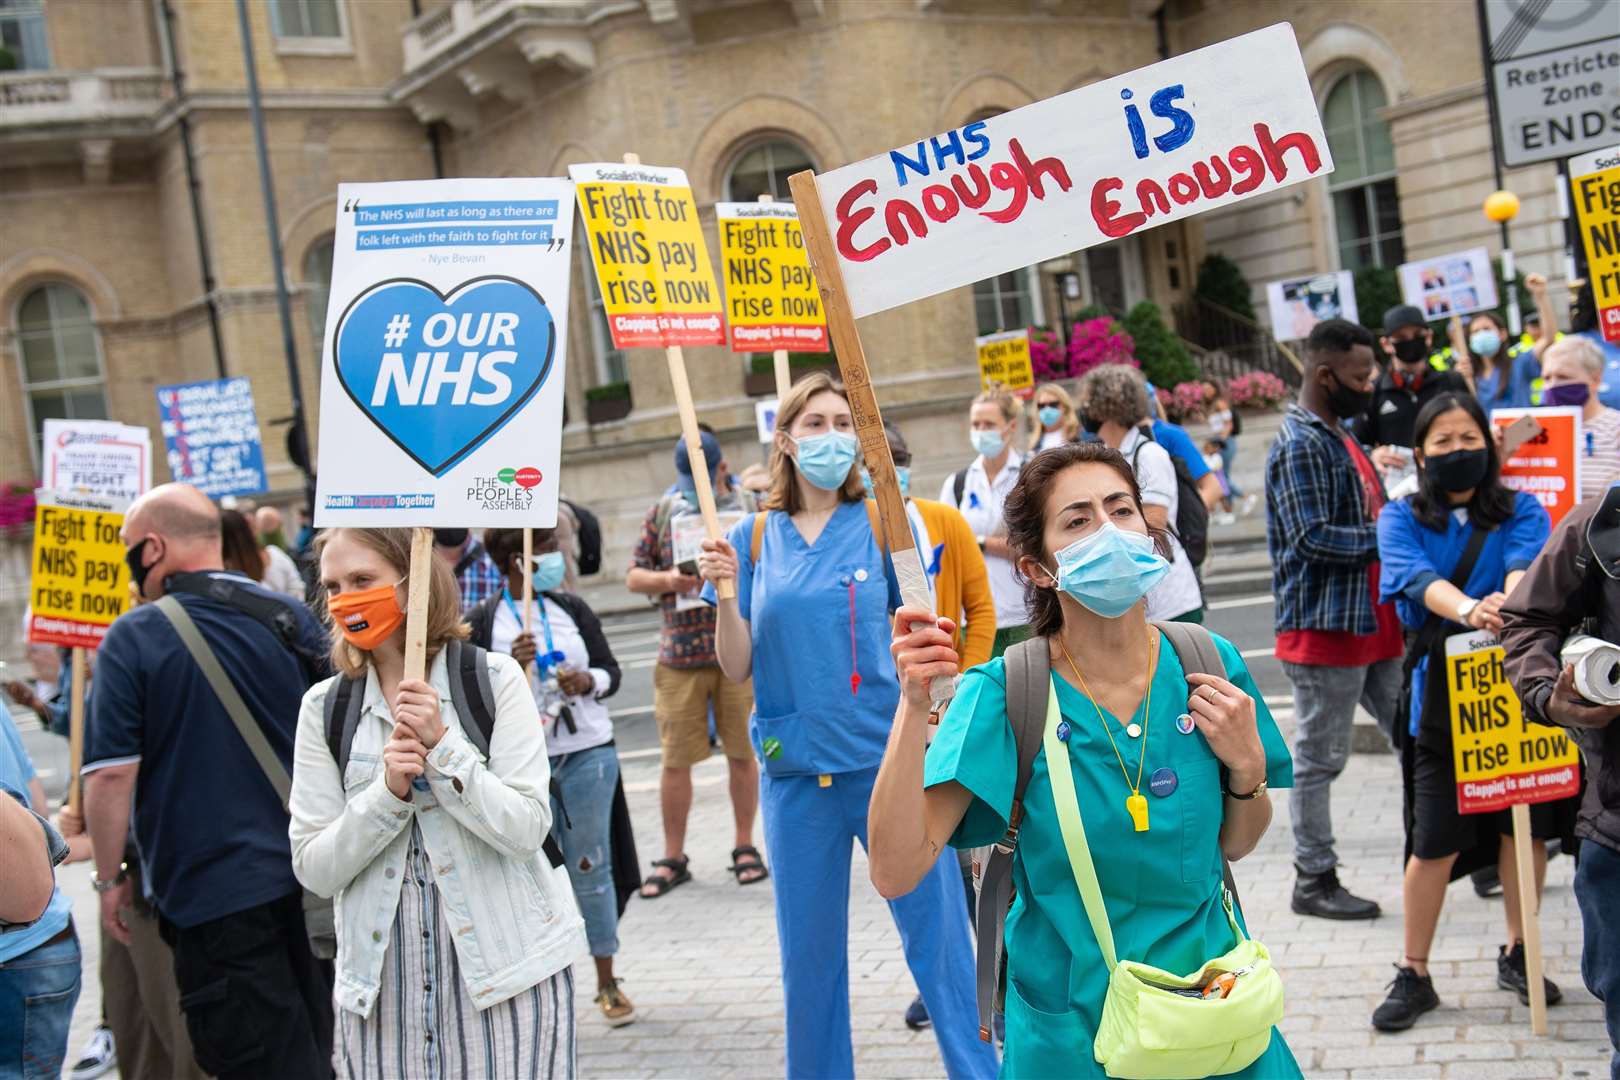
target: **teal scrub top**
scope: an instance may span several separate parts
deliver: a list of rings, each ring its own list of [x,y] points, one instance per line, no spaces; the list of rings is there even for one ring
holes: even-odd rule
[[[1224,771],[1201,732],[1180,733],[1176,720],[1186,709],[1189,686],[1175,650],[1163,639],[1152,687],[1152,712],[1145,722],[1146,756],[1141,789],[1149,804],[1149,830],[1137,834],[1124,805],[1130,791],[1101,723],[1105,716],[1134,781],[1141,744],[1072,684],[1065,664],[1054,665],[1060,711],[1072,729],[1067,744],[1077,797],[1119,956],[1179,973],[1191,971],[1235,945],[1220,899],[1223,869],[1218,837],[1224,806]],[[1013,869],[1016,896],[1005,927],[1007,967],[1005,1077],[1104,1075],[1092,1052],[1109,977],[1070,867],[1056,817],[1045,749],[1037,753],[1024,801],[1024,814]],[[996,659],[966,673],[925,757],[925,787],[956,780],[974,797],[951,842],[957,848],[994,844],[1006,833],[1016,776],[1016,748],[1006,713],[1004,660]],[[1216,636],[1228,680],[1253,698],[1271,788],[1292,786],[1292,766],[1287,746],[1237,650]],[[1240,1077],[1298,1077],[1301,1073],[1280,1033],[1274,1031],[1270,1047]],[[1172,769],[1178,784],[1165,795],[1150,791],[1150,778],[1160,769]],[[1133,719],[1143,723],[1143,704]]]

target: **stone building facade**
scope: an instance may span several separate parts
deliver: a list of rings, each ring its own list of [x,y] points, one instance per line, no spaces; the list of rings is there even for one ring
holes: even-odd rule
[[[1168,309],[1188,298],[1203,253],[1219,249],[1239,261],[1257,291],[1271,278],[1423,256],[1499,240],[1478,209],[1494,183],[1472,1],[1134,0],[248,0],[304,401],[318,434],[318,363],[338,182],[446,176],[563,175],[568,164],[638,153],[643,161],[686,169],[715,251],[712,203],[786,192],[786,176],[804,166],[825,169],[1280,20],[1293,23],[1329,126],[1340,172],[1230,210],[1175,223],[867,319],[861,325],[882,401],[922,454],[967,460],[962,402],[976,388],[972,336],[1004,327],[1057,322],[1061,312],[1093,300],[1120,309],[1147,298]],[[273,490],[290,497],[300,482],[281,445],[291,401],[246,91],[236,4],[217,0],[0,0],[0,40],[21,69],[0,75],[0,482],[29,482],[37,473],[36,427],[46,415],[108,416],[157,428],[154,385],[226,374],[253,377]],[[587,266],[577,267],[568,355],[565,489],[632,524],[649,495],[667,484],[676,411],[662,356],[611,350]],[[698,407],[743,463],[758,459],[743,359],[718,348],[687,352]],[[1514,239],[1524,267],[1556,273],[1563,240],[1550,165],[1508,174],[1525,205]],[[588,423],[588,389],[628,381],[632,410],[609,423]],[[1081,297],[1060,297],[1059,274],[1077,275]]]

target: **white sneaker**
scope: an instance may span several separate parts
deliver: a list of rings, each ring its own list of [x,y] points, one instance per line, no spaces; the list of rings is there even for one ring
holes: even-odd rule
[[[1257,496],[1253,494],[1244,495],[1238,511],[1242,516],[1248,517],[1253,512],[1257,502]]]
[[[1234,514],[1230,512],[1219,512],[1211,516],[1212,523],[1219,526],[1230,526],[1235,524],[1236,518]]]
[[[117,1060],[115,1044],[110,1029],[104,1026],[97,1028],[86,1045],[79,1059],[75,1062],[69,1075],[72,1080],[88,1080],[105,1075],[115,1067]]]

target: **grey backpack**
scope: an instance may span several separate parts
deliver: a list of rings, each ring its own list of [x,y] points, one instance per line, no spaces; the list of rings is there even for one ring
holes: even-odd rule
[[[1033,762],[1042,745],[1051,672],[1049,646],[1045,637],[1036,637],[1010,647],[1005,654],[1007,716],[1017,747],[1017,771],[1007,833],[998,843],[972,850],[972,869],[976,894],[977,996],[981,1040],[991,1041],[992,1012],[1003,1011],[1005,983],[1004,923],[1012,901],[1012,867],[1024,811],[1023,800],[1032,772]],[[1171,644],[1185,672],[1225,675],[1225,666],[1212,635],[1204,626],[1188,623],[1168,622],[1153,624]],[[1228,863],[1222,858],[1226,882],[1236,903],[1237,892]]]

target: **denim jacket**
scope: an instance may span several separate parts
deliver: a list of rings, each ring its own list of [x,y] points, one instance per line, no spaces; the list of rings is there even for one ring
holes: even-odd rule
[[[344,776],[340,777],[325,737],[323,703],[334,679],[313,686],[303,698],[295,745],[290,834],[294,872],[303,885],[317,894],[334,897],[338,945],[335,998],[337,1006],[367,1017],[376,1006],[384,957],[399,903],[401,879],[414,821],[434,872],[468,992],[480,1010],[506,1000],[561,971],[586,949],[584,927],[565,869],[552,866],[540,848],[552,825],[548,759],[540,719],[519,665],[508,656],[488,654],[497,717],[487,763],[465,735],[451,699],[443,652],[432,661],[427,680],[438,692],[445,733],[428,756],[426,774],[403,802],[386,787],[381,753],[394,725],[373,670],[367,674],[362,711]]]

